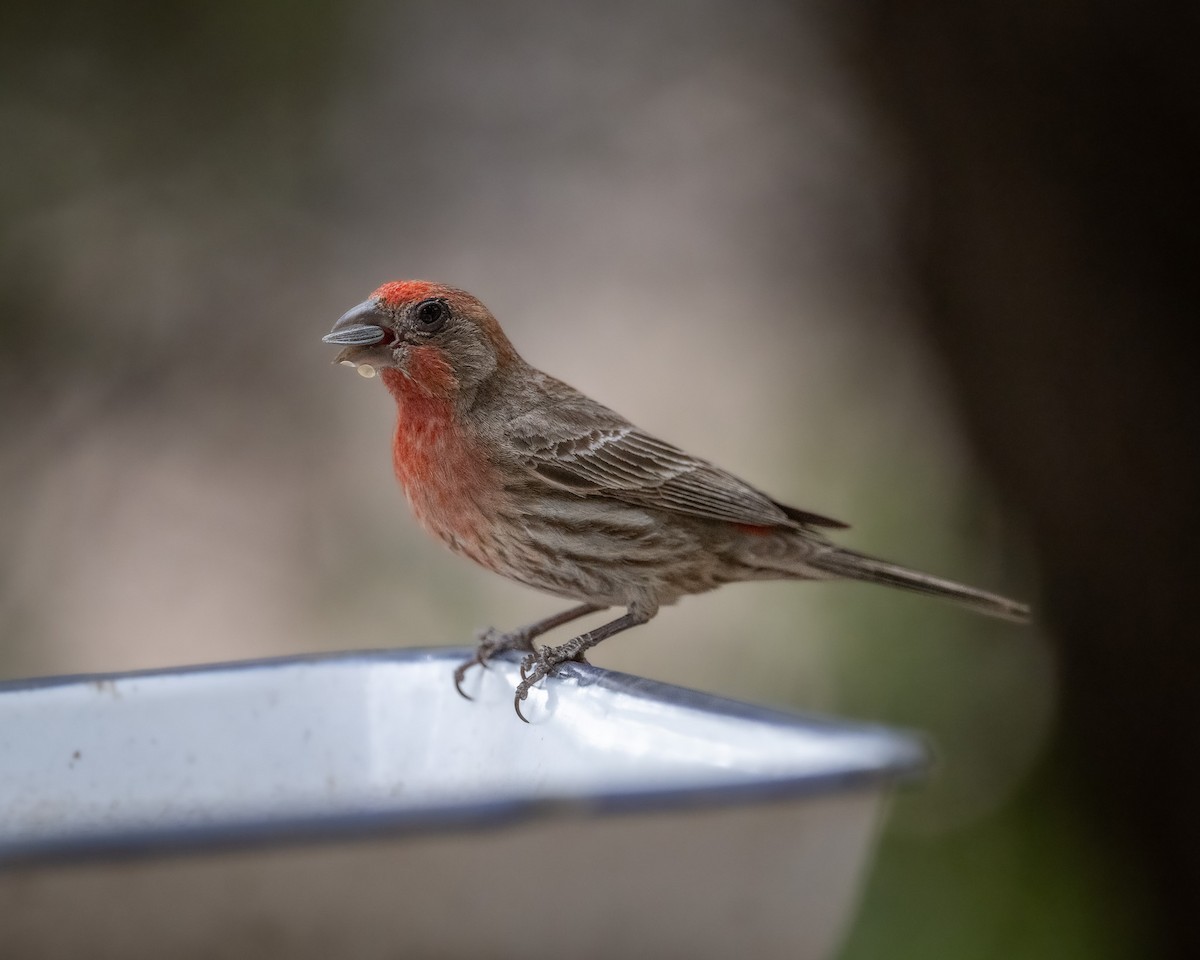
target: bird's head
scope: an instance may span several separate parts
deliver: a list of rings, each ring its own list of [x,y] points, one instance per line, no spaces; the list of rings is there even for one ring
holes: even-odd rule
[[[421,392],[450,398],[473,394],[499,367],[516,359],[516,353],[490,312],[479,300],[464,291],[439,284],[412,280],[386,283],[373,292],[369,298],[343,315],[322,340],[343,347],[334,361],[368,365],[383,372],[385,381],[398,375]]]

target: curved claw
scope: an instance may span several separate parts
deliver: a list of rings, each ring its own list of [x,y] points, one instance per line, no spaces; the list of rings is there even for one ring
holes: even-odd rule
[[[492,655],[499,650],[505,649],[505,637],[498,634],[494,627],[487,627],[477,632],[476,636],[478,645],[472,657],[455,669],[453,676],[455,688],[460,695],[469,701],[474,701],[462,688],[461,684],[470,668],[477,665],[488,670],[489,661]]]
[[[474,665],[474,661],[469,661],[455,669],[453,677],[455,687],[460,696],[469,701],[474,701],[462,688],[461,683],[465,678],[467,670]]]
[[[529,692],[536,683],[549,675],[551,667],[545,661],[544,655],[533,653],[525,658],[520,666],[520,674],[523,681],[517,685],[514,700],[514,709],[520,719],[527,723],[531,722],[523,714],[521,710],[521,703],[526,700]]]
[[[467,671],[472,667],[477,665],[488,670],[488,659],[487,652],[479,648],[472,657],[457,667],[454,672],[453,677],[455,688],[460,695],[469,701],[474,701],[462,688],[461,684],[466,677]]]

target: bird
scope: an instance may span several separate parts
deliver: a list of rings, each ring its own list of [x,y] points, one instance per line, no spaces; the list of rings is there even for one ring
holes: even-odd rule
[[[429,281],[403,280],[385,283],[338,319],[323,341],[341,348],[333,360],[378,376],[396,403],[397,417],[392,449],[395,474],[419,523],[450,549],[507,578],[573,602],[562,612],[503,634],[490,627],[480,632],[474,654],[453,672],[459,694],[468,671],[508,649],[524,653],[513,703],[518,717],[531,689],[566,661],[580,660],[601,641],[646,622],[682,597],[738,581],[844,579],[882,584],[959,602],[979,612],[1016,622],[1028,621],[1029,607],[1008,598],[882,560],[836,544],[828,535],[848,525],[823,515],[786,505],[720,467],[660,439],[562,381],[529,365],[517,352],[488,308],[465,290]],[[535,647],[533,640],[578,618],[615,607],[624,613],[559,645]]]

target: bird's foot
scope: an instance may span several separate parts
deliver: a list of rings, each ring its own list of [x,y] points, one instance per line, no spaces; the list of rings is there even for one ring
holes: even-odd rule
[[[526,700],[530,691],[536,683],[548,676],[561,664],[568,661],[587,662],[582,649],[573,641],[554,647],[545,646],[530,653],[522,661],[520,667],[521,681],[516,688],[514,700],[514,709],[521,720],[528,723],[521,710],[521,703]]]
[[[504,634],[499,633],[493,626],[476,632],[477,646],[472,656],[457,667],[454,672],[454,684],[459,694],[469,700],[473,699],[462,689],[462,683],[469,669],[475,666],[486,667],[489,660],[498,653],[511,649],[530,650],[532,646],[531,641],[525,632],[519,630]]]

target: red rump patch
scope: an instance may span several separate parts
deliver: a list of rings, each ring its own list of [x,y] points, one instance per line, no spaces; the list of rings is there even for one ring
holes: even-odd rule
[[[410,280],[406,281],[394,281],[383,284],[372,293],[371,298],[376,299],[389,306],[395,307],[402,304],[424,299],[435,294],[439,288],[437,284],[421,281]]]

